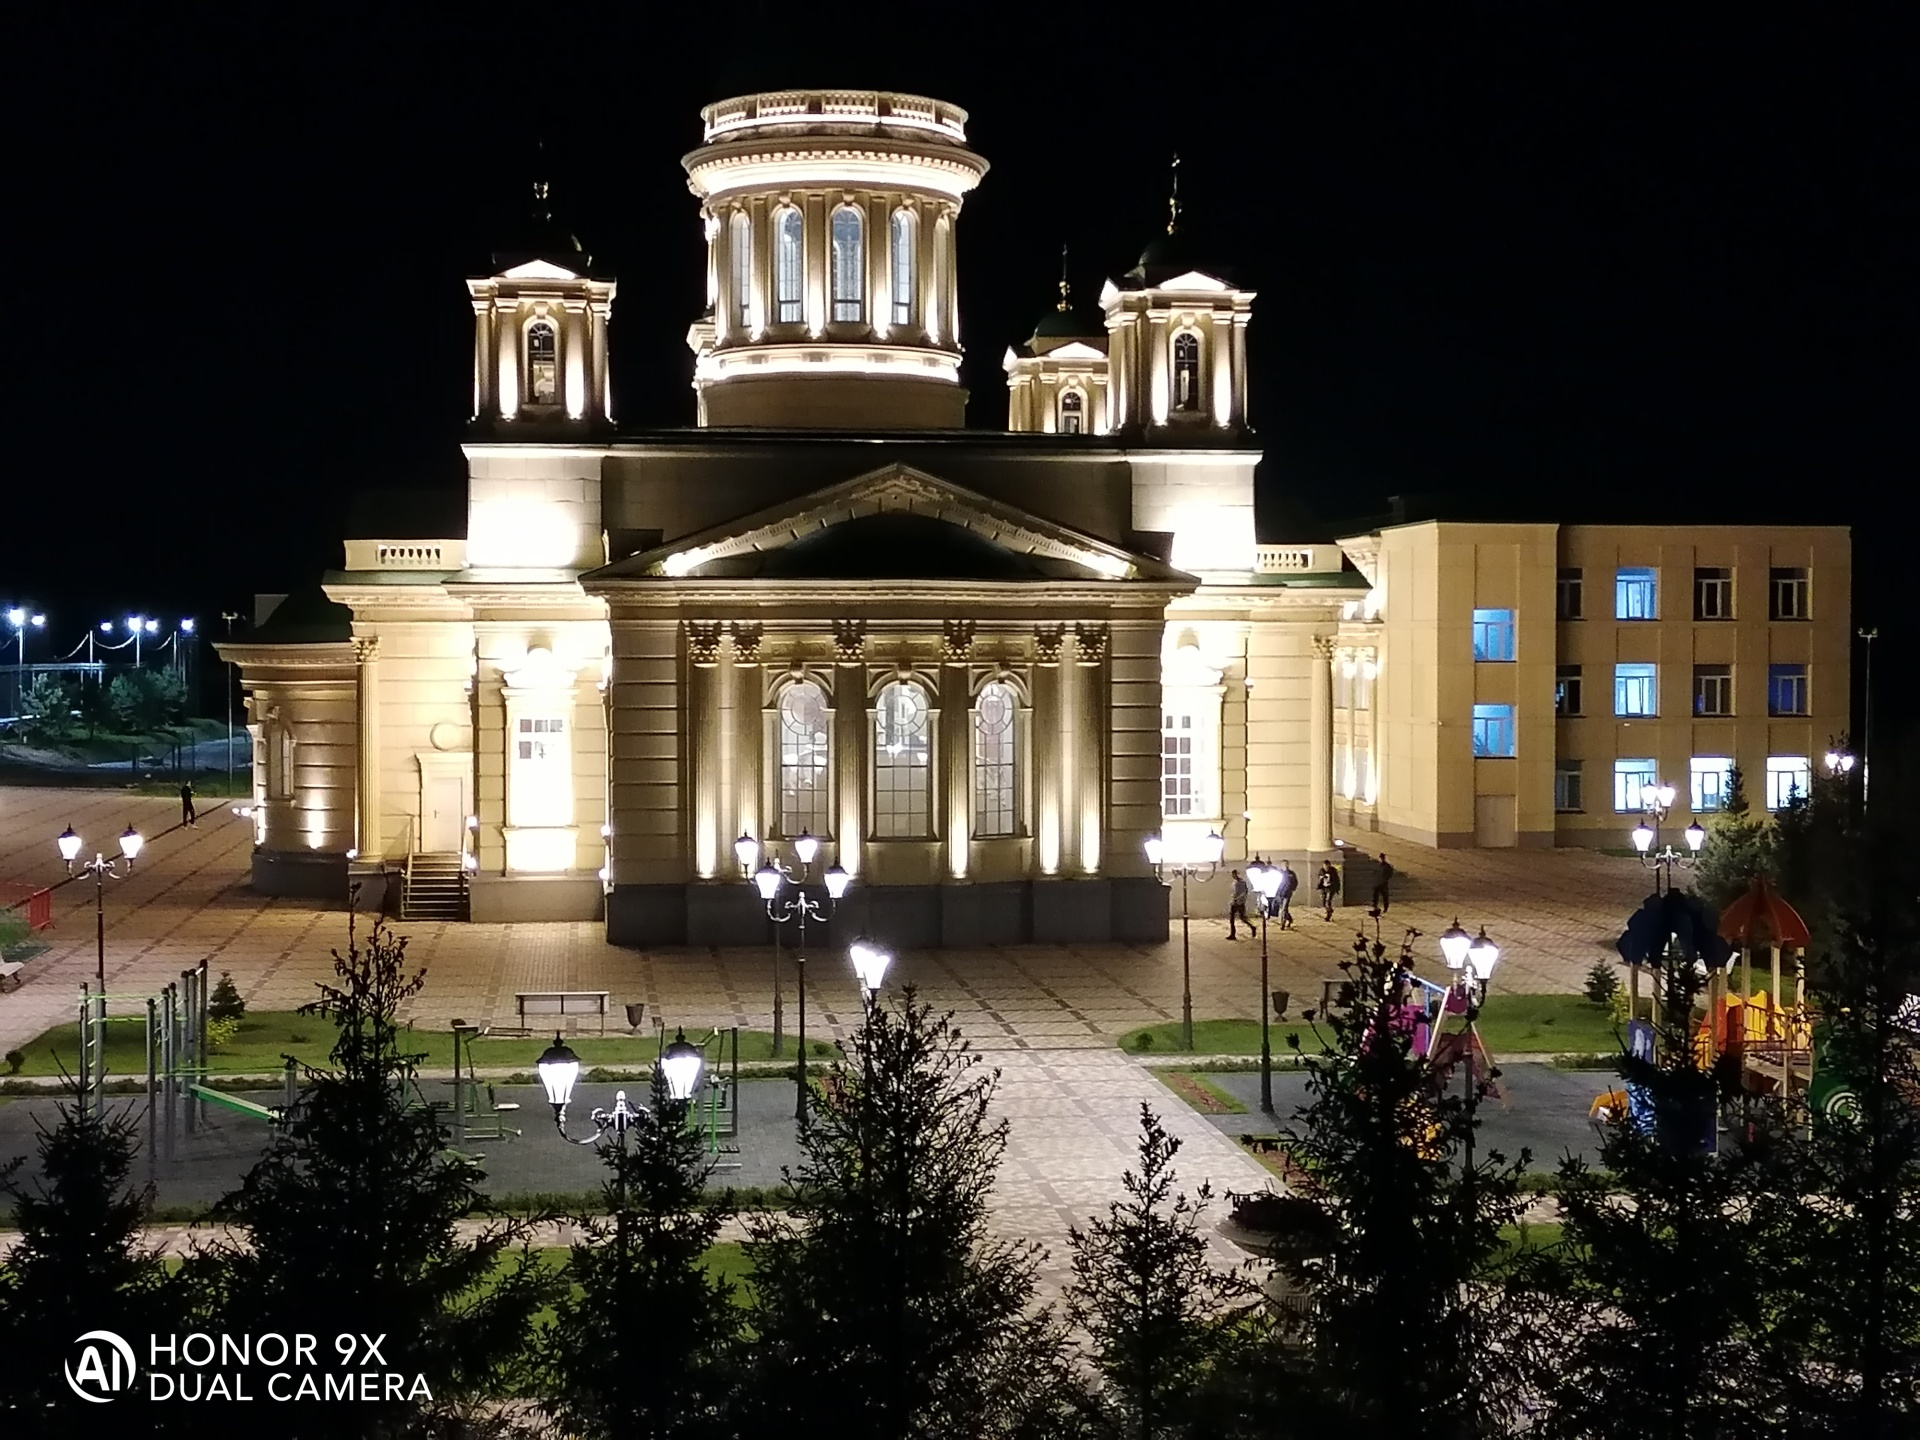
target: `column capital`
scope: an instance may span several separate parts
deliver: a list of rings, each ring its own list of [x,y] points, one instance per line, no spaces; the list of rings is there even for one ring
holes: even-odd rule
[[[960,666],[969,663],[976,630],[976,622],[967,619],[955,620],[950,619],[943,622],[943,633],[941,657],[944,665]]]
[[[833,622],[833,633],[837,664],[851,666],[863,664],[865,659],[866,621],[858,619],[838,619]]]
[[[719,649],[723,628],[721,622],[707,622],[687,621],[685,625],[689,660],[697,668],[710,668],[718,664]]]
[[[760,662],[760,649],[763,636],[762,627],[756,623],[734,622],[730,628],[733,644],[734,662],[736,666],[745,667],[757,666]]]
[[[1105,662],[1110,632],[1105,624],[1077,623],[1075,629],[1077,663],[1084,666],[1097,666]]]
[[[1331,661],[1334,655],[1337,643],[1334,637],[1317,635],[1311,639],[1316,656],[1324,661]]]
[[[354,636],[351,642],[356,663],[363,664],[377,660],[379,652],[379,638],[375,636]]]
[[[1064,625],[1041,625],[1035,627],[1034,638],[1036,661],[1042,667],[1053,667],[1059,665],[1064,634]]]

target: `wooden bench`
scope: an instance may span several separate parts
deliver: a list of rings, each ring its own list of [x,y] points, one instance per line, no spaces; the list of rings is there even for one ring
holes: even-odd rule
[[[600,1019],[600,1033],[604,1035],[610,991],[550,991],[546,992],[515,992],[520,1028],[528,1029],[527,1021],[529,1014],[563,1015],[596,1013]]]
[[[19,978],[20,972],[25,968],[22,962],[0,959],[0,991],[4,991],[9,981],[16,989],[23,983]]]

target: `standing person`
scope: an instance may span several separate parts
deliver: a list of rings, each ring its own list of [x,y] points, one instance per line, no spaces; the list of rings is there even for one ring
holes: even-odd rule
[[[191,780],[184,782],[179,792],[182,810],[181,824],[191,828],[197,828],[197,819]]]
[[[1294,923],[1290,908],[1290,901],[1298,886],[1298,876],[1291,868],[1289,862],[1283,859],[1280,863],[1280,876],[1271,905],[1273,914],[1277,915],[1280,930],[1292,929]]]
[[[1333,909],[1340,890],[1340,877],[1331,860],[1324,860],[1317,876],[1316,888],[1319,893],[1323,910],[1323,920],[1330,922],[1333,917]]]
[[[1229,939],[1237,939],[1236,923],[1244,923],[1252,935],[1252,928],[1247,909],[1249,885],[1238,869],[1231,871],[1232,885],[1229,913]]]
[[[1378,857],[1378,866],[1376,882],[1373,892],[1373,906],[1382,916],[1388,911],[1390,900],[1390,883],[1395,872],[1383,851]]]

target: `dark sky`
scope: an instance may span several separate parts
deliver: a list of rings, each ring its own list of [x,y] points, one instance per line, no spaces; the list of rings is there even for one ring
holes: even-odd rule
[[[698,106],[729,93],[784,84],[876,85],[939,95],[971,110],[970,139],[993,167],[960,223],[960,276],[973,425],[1005,423],[1000,357],[1050,301],[1061,242],[1086,301],[1164,222],[1167,155],[1180,150],[1189,223],[1258,290],[1251,350],[1268,514],[1366,515],[1392,494],[1472,496],[1540,512],[1619,499],[1648,522],[1678,512],[1860,523],[1860,614],[1897,631],[1912,592],[1903,534],[1885,522],[1916,476],[1916,29],[1913,6],[1290,5],[1118,7],[851,5],[679,5],[632,0],[608,6],[46,6],[8,22],[13,322],[0,595],[52,607],[62,634],[127,607],[212,609],[334,565],[347,494],[371,486],[460,484],[470,342],[463,277],[519,209],[537,164],[549,172],[563,213],[620,281],[613,335],[616,416],[633,426],[691,423],[687,329],[703,298],[698,218],[677,159],[699,142]]]

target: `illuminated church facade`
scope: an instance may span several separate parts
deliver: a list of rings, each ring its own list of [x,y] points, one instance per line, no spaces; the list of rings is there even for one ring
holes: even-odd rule
[[[1009,430],[966,430],[955,239],[965,199],[987,173],[955,106],[905,94],[790,90],[707,106],[701,145],[684,162],[707,241],[707,311],[689,329],[697,423],[680,431],[622,432],[610,409],[608,324],[618,285],[550,222],[468,282],[475,331],[465,533],[375,533],[346,540],[344,567],[221,652],[239,665],[255,742],[254,885],[280,893],[338,897],[353,883],[403,909],[491,920],[604,920],[610,940],[633,945],[760,942],[766,923],[735,856],[740,838],[787,858],[803,833],[854,877],[842,915],[902,946],[1163,939],[1169,910],[1142,843],[1161,830],[1174,850],[1219,832],[1228,864],[1257,853],[1304,861],[1332,851],[1334,823],[1440,844],[1544,844],[1579,836],[1584,816],[1561,805],[1568,735],[1556,688],[1567,622],[1555,603],[1577,526],[1414,527],[1334,541],[1258,542],[1246,338],[1255,297],[1172,223],[1085,316],[1062,300],[1006,358]],[[1820,592],[1844,597],[1845,532],[1746,533],[1743,566],[1815,569]],[[1742,744],[1811,755],[1812,709]],[[1507,612],[1506,659],[1484,659],[1477,615]],[[1502,754],[1485,754],[1478,713],[1503,704]],[[1807,643],[1829,650],[1844,600]],[[1623,535],[1603,563],[1630,560],[1643,540]]]

